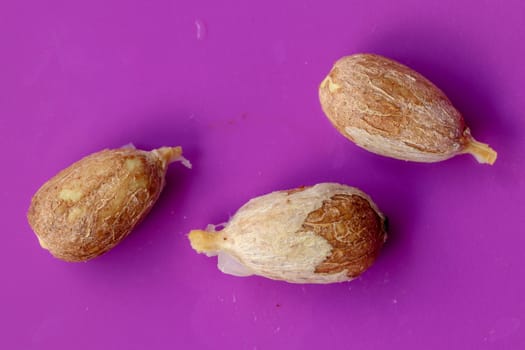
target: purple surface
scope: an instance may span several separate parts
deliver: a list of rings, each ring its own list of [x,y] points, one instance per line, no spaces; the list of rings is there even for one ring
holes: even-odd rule
[[[521,1],[299,1],[283,4],[279,1],[94,1],[82,3],[70,1],[4,1],[0,3],[0,146],[3,152],[0,193],[3,225],[0,261],[0,348],[5,349],[321,349],[525,349],[524,179],[525,119],[524,71],[525,4]],[[391,237],[377,263],[355,282],[331,285],[293,285],[255,277],[237,278],[219,273],[215,260],[193,253],[185,236],[190,229],[224,221],[250,198],[266,192],[324,181],[336,181],[360,187],[370,194],[391,220]],[[463,156],[438,164],[414,164],[384,158],[364,152],[339,135],[320,111],[316,88],[337,57],[363,51],[387,55],[413,67],[438,84],[463,113],[476,138],[492,145],[500,154],[494,167],[478,165],[471,156]],[[113,251],[88,263],[70,264],[56,260],[40,248],[24,217],[32,195],[44,181],[80,157],[106,147],[118,147],[130,142],[147,149],[165,145],[182,145],[195,167],[191,170],[173,164],[168,173],[168,184],[153,212],[134,233]]]

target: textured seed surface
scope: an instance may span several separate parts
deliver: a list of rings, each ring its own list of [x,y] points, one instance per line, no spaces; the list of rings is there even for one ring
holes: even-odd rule
[[[320,101],[324,112],[338,130],[345,136],[361,147],[378,154],[404,160],[424,162],[432,162],[444,160],[461,153],[472,153],[478,161],[492,164],[496,158],[496,153],[486,145],[474,140],[461,115],[443,92],[422,75],[399,63],[378,55],[368,54],[358,54],[345,57],[336,62],[334,66],[319,88]]]
[[[166,169],[168,163],[181,157],[181,147],[165,147],[149,152],[128,148],[101,151],[88,156],[73,164],[60,172],[41,187],[33,197],[28,213],[28,221],[35,232],[42,247],[49,250],[55,257],[68,261],[85,261],[102,254],[112,248],[128,235],[131,231],[148,213],[159,196],[164,185]]]
[[[366,199],[358,195],[337,194],[324,201],[321,207],[308,215],[303,225],[303,230],[314,232],[327,240],[332,247],[330,256],[315,268],[315,273],[335,273],[347,270],[348,277],[354,277],[360,274],[373,263],[384,241],[383,232],[383,222],[381,218],[374,210]]]
[[[297,283],[330,283],[350,280],[364,271],[373,263],[386,239],[383,216],[368,196],[356,188],[332,183],[325,183],[314,186],[275,192],[253,199],[238,210],[222,231],[216,232],[197,230],[191,232],[189,238],[194,249],[210,256],[219,255],[219,269],[226,273],[242,276],[255,274],[274,279]]]

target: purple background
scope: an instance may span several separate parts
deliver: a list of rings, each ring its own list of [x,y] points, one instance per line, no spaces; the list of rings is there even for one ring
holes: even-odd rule
[[[525,157],[524,36],[525,6],[523,1],[297,1],[284,4],[279,1],[93,1],[1,1],[0,8],[0,146],[3,150],[0,194],[3,226],[0,260],[0,349],[338,349],[523,349],[525,345],[524,183]],[[255,277],[237,278],[219,273],[215,260],[192,252],[186,237],[189,230],[224,221],[250,198],[270,191],[332,180],[356,186],[369,193],[391,220],[391,236],[376,264],[355,282],[330,285],[294,285]],[[500,154],[495,166],[479,165],[468,155],[437,164],[406,163],[369,154],[342,138],[323,115],[317,99],[317,87],[336,59],[344,55],[366,51],[387,55],[415,68],[440,86],[464,115],[476,138],[492,145]],[[146,149],[167,145],[182,145],[195,167],[191,171],[176,163],[169,169],[167,186],[153,212],[129,238],[111,252],[88,263],[70,264],[54,259],[40,247],[25,218],[31,196],[50,176],[83,156],[106,147],[118,147],[129,142]]]

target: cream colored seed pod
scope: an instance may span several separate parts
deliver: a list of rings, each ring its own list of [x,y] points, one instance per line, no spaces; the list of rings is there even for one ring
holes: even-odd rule
[[[122,149],[105,150],[89,155],[60,172],[44,184],[33,196],[28,213],[28,221],[36,234],[42,247],[50,251],[51,255],[66,261],[85,261],[105,253],[123,240],[148,213],[158,198],[164,186],[167,164],[180,159],[189,167],[189,162],[183,158],[181,147],[164,147],[148,152],[127,147]]]
[[[221,231],[215,232],[196,230],[190,232],[189,237],[192,247],[198,252],[213,256],[218,255],[218,267],[222,272],[238,276],[258,275],[273,279],[296,283],[329,283],[347,281],[359,275],[373,263],[386,239],[385,218],[367,195],[356,188],[333,183],[324,183],[313,186],[284,191],[278,191],[252,199],[242,207],[236,213]]]
[[[442,91],[420,74],[402,64],[378,55],[368,54],[357,54],[339,59],[319,87],[319,95],[322,109],[337,129],[346,137],[361,147],[371,152],[396,159],[420,162],[435,162],[444,160],[463,153],[470,153],[481,163],[494,164],[498,154],[486,144],[475,141],[462,117]]]

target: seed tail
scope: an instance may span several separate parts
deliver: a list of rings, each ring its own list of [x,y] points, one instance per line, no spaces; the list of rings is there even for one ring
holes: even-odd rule
[[[167,167],[167,165],[179,160],[185,167],[191,168],[192,166],[189,160],[182,156],[182,149],[181,145],[176,147],[163,147],[156,149],[152,151],[163,163],[164,167]]]
[[[493,165],[497,158],[497,152],[493,149],[487,144],[476,141],[475,139],[471,137],[466,146],[463,153],[468,153],[475,157],[475,158],[479,163]]]
[[[188,236],[191,245],[193,249],[199,253],[204,253],[209,256],[216,255],[221,249],[220,244],[222,240],[222,235],[218,234],[214,232],[210,232],[203,230],[192,230]]]

